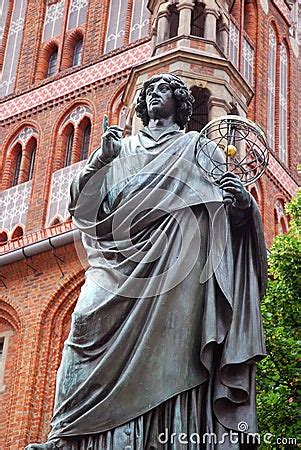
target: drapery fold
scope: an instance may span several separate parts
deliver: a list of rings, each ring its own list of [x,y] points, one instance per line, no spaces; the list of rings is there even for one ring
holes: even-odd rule
[[[90,267],[72,318],[71,332],[65,344],[61,366],[58,373],[56,403],[50,438],[100,434],[141,417],[175,396],[202,385],[205,401],[202,429],[208,432],[221,432],[226,429],[239,430],[239,422],[246,422],[250,432],[256,432],[255,391],[255,362],[265,354],[259,304],[265,286],[266,268],[264,241],[259,212],[255,202],[243,213],[233,206],[225,211],[221,190],[202,176],[194,161],[194,148],[198,134],[193,132],[184,134],[173,129],[157,143],[141,133],[136,137],[124,139],[121,154],[109,168],[97,169],[87,183],[83,182],[88,165],[72,184],[70,209],[75,224],[81,231]],[[210,168],[210,160],[202,162]]]

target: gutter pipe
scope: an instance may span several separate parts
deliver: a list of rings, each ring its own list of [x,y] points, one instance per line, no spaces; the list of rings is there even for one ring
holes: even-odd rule
[[[30,244],[18,249],[11,251],[0,256],[0,266],[2,266],[16,262],[28,258],[46,251],[54,249],[80,239],[80,233],[78,229],[67,231],[58,235],[52,236],[42,240],[35,243]]]

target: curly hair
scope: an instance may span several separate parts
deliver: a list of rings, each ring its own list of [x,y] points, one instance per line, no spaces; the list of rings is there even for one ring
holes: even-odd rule
[[[176,122],[180,127],[180,129],[183,129],[190,119],[193,110],[192,106],[194,102],[194,99],[185,83],[178,77],[172,74],[168,73],[163,73],[152,77],[144,83],[142,90],[138,98],[136,108],[137,117],[139,117],[142,121],[144,126],[147,126],[149,122],[149,117],[147,109],[146,98],[146,91],[149,86],[154,83],[162,79],[168,83],[173,91],[177,106],[176,117]]]

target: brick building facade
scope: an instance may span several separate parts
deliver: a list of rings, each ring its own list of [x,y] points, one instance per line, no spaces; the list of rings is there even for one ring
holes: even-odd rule
[[[101,141],[103,116],[107,113],[110,124],[121,124],[128,133],[136,132],[140,124],[134,113],[135,98],[144,80],[152,74],[169,71],[181,76],[189,85],[196,100],[190,129],[200,130],[206,122],[221,115],[236,113],[254,120],[266,130],[272,150],[269,167],[261,180],[250,188],[259,205],[263,218],[268,246],[277,232],[286,232],[288,221],[282,208],[297,190],[297,153],[301,140],[298,124],[301,107],[297,89],[300,85],[299,30],[301,6],[298,1],[278,0],[115,0],[3,0],[0,22],[0,93],[1,141],[0,160],[1,174],[0,211],[0,449],[20,450],[29,442],[44,440],[47,435],[54,400],[55,374],[59,364],[62,345],[68,333],[71,314],[84,278],[84,269],[79,253],[78,237],[68,216],[68,186],[73,175],[81,167],[88,155]]]

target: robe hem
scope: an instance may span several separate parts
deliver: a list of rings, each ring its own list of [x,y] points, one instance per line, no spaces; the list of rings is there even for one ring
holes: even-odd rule
[[[124,425],[133,420],[137,419],[141,416],[145,414],[158,407],[164,403],[181,394],[202,385],[210,379],[208,378],[201,382],[192,385],[182,390],[176,392],[162,401],[153,405],[146,409],[139,412],[132,417],[132,416],[125,420],[121,422],[117,422],[113,425],[108,428],[106,428],[96,431],[91,431],[79,434],[71,433],[73,434],[65,434],[61,433],[49,436],[49,440],[53,440],[59,438],[77,437],[83,436],[94,435],[107,432]]]

